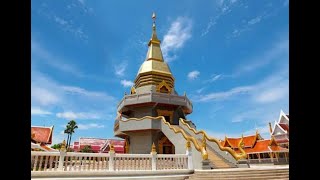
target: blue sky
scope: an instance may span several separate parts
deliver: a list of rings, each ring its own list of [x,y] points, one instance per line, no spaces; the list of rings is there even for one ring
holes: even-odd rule
[[[198,1],[194,0],[176,1],[163,0],[159,1],[141,0],[137,1],[109,0],[63,0],[59,1],[43,0],[33,0],[31,8],[31,45],[32,57],[31,94],[32,98],[31,117],[31,125],[40,126],[54,126],[53,143],[61,142],[66,136],[62,133],[68,120],[75,119],[79,126],[72,140],[82,137],[92,137],[109,138],[113,137],[113,123],[116,116],[116,106],[125,93],[129,91],[138,70],[145,58],[147,50],[147,44],[151,36],[152,24],[151,14],[154,10],[157,15],[157,32],[165,59],[168,63],[175,78],[175,88],[179,94],[186,93],[193,103],[194,109],[193,113],[187,117],[193,121],[199,130],[203,129],[216,138],[227,136],[239,136],[254,133],[257,128],[264,138],[268,138],[268,123],[277,120],[281,109],[289,114],[288,61],[288,0],[216,0]]]

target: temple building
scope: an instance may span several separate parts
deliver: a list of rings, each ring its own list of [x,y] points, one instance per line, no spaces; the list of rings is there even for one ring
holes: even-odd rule
[[[273,128],[272,129],[271,123],[269,123],[270,133],[273,138],[274,136],[275,141],[281,146],[287,148],[289,148],[289,115],[284,113],[281,109],[280,114],[278,121],[275,121]]]
[[[58,151],[54,149],[47,146],[52,144],[52,137],[54,126],[49,127],[33,126],[31,128],[31,148],[32,150],[53,151]]]
[[[245,136],[234,138],[228,137],[226,136],[224,140],[220,142],[223,147],[229,147],[231,148],[238,153],[240,152],[240,151],[237,145],[238,144],[242,141],[244,144],[243,148],[247,155],[247,159],[252,163],[258,163],[275,162],[279,162],[279,158],[280,159],[284,162],[288,162],[289,160],[289,150],[286,148],[281,147],[271,135],[271,139],[263,139],[258,131],[253,135]]]
[[[108,153],[110,149],[110,145],[113,144],[115,152],[118,153],[125,153],[125,141],[123,140],[117,139],[113,139],[95,138],[88,138],[80,137],[78,141],[74,141],[73,145],[71,147],[75,152],[79,152],[86,146],[91,146],[93,153]]]
[[[238,160],[246,156],[242,151],[238,154],[230,148],[225,148],[220,145],[219,140],[208,136],[206,132],[202,131],[197,131],[195,125],[191,120],[187,120],[187,116],[193,112],[193,106],[186,94],[180,95],[175,89],[175,78],[168,65],[165,61],[160,46],[161,42],[157,37],[155,21],[156,17],[154,13],[152,16],[153,21],[151,38],[148,43],[148,49],[145,60],[140,67],[135,78],[133,87],[131,87],[130,94],[126,94],[118,104],[117,109],[117,116],[114,125],[114,135],[125,140],[126,148],[126,153],[137,154],[149,154],[151,148],[154,144],[157,153],[164,154],[186,154],[186,144],[191,143],[192,155],[195,168],[202,168],[203,162],[209,162],[208,165],[212,168],[224,168],[237,167]]]

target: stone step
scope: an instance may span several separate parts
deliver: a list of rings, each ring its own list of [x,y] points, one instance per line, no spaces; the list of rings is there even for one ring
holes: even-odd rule
[[[191,175],[189,178],[189,180],[196,179],[217,179],[224,180],[233,179],[237,180],[253,179],[289,179],[289,175],[288,174],[284,175],[275,175],[269,174],[271,175],[257,175],[247,176],[249,175],[243,176],[236,176],[230,177],[226,175],[225,177],[211,176],[203,176]]]
[[[249,171],[220,171],[204,172],[197,172],[194,174],[213,174],[217,175],[222,174],[260,174],[277,173],[289,173],[289,171],[287,170],[279,170],[273,171],[275,170],[270,171],[266,170],[253,170]]]
[[[236,175],[232,176],[228,175],[223,175],[219,176],[213,175],[202,176],[196,175],[191,175],[198,178],[206,178],[210,177],[219,178],[242,178],[257,177],[271,177],[269,176],[276,177],[289,177],[289,174],[257,174],[253,175]]]

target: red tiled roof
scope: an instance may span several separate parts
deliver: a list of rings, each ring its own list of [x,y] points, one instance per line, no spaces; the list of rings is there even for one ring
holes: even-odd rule
[[[227,138],[227,143],[228,141],[227,145],[228,144],[233,148],[237,148],[239,143],[241,139],[242,138]]]
[[[270,152],[287,151],[289,150],[285,148],[283,148],[278,145],[273,141],[272,140],[268,139],[266,140],[257,140],[255,146],[252,148],[245,148],[244,151],[249,154],[259,153]],[[241,152],[237,149],[236,152],[239,153]],[[270,146],[271,141],[272,141],[272,144]]]
[[[246,153],[252,153],[265,152],[270,151],[268,147],[268,146],[270,142],[270,140],[258,140],[253,148],[249,148],[245,149]]]
[[[31,127],[31,134],[35,134],[34,135],[32,139],[38,143],[51,144],[52,142],[52,138],[53,126],[51,127]]]
[[[289,132],[289,125],[285,123],[279,123],[279,124],[281,127],[282,128],[286,131]]]
[[[249,136],[243,137],[244,145],[246,147],[251,147],[256,143],[254,142],[258,139],[256,139],[256,135],[253,135]]]
[[[284,143],[289,142],[289,139],[275,139],[277,143]]]
[[[224,146],[225,141],[220,141],[221,146]]]
[[[243,137],[244,146],[247,147],[252,147],[256,141],[257,140],[256,136],[258,135],[249,135],[251,136],[247,136]],[[228,143],[232,148],[237,148],[241,139],[241,137],[239,138],[227,138],[227,142],[230,142]],[[227,145],[227,144],[225,145],[226,147]]]

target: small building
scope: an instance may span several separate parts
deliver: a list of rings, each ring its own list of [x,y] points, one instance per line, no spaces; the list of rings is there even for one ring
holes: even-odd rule
[[[273,128],[272,129],[271,123],[269,123],[270,133],[272,137],[274,137],[275,140],[280,146],[285,148],[289,148],[289,115],[284,113],[281,109],[280,114],[278,121],[275,121]]]
[[[115,152],[118,153],[125,153],[125,140],[118,139],[114,139],[96,138],[89,138],[81,137],[80,136],[79,141],[75,141],[71,147],[75,152],[79,152],[86,146],[91,146],[93,152],[96,153],[108,153],[110,149],[111,144],[113,144]]]
[[[31,129],[31,148],[32,150],[53,151],[59,151],[57,150],[56,150],[47,146],[52,144],[52,137],[54,126],[48,127],[36,126],[32,126]]]
[[[247,159],[252,163],[259,163],[276,162],[281,161],[288,162],[289,156],[289,150],[286,148],[281,147],[276,141],[275,138],[271,137],[271,139],[263,139],[258,131],[257,130],[255,135],[244,136],[235,138],[225,137],[224,141],[220,142],[223,147],[229,147],[231,148],[238,153],[241,153],[238,147],[242,140],[243,144],[243,148],[247,155]]]

